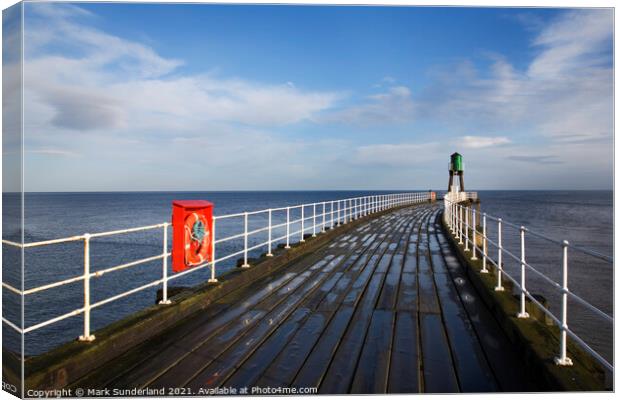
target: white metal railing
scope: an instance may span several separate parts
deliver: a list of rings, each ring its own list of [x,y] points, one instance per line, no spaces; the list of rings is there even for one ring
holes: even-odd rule
[[[559,353],[555,360],[557,365],[568,366],[572,365],[572,361],[567,355],[567,335],[571,337],[580,347],[600,362],[604,367],[613,372],[614,368],[609,362],[569,328],[567,319],[568,307],[568,297],[576,301],[597,316],[613,326],[615,319],[568,289],[568,269],[569,265],[568,252],[569,248],[573,250],[598,259],[613,265],[613,259],[594,251],[571,245],[565,240],[560,241],[530,230],[525,227],[514,224],[482,212],[482,233],[477,230],[480,217],[474,208],[465,206],[460,203],[471,197],[465,196],[445,196],[444,198],[444,219],[458,243],[464,245],[464,250],[471,253],[471,260],[478,260],[478,253],[482,259],[481,273],[488,273],[487,263],[492,264],[496,271],[497,279],[495,291],[504,291],[502,283],[504,277],[512,281],[519,293],[519,307],[518,318],[529,318],[526,308],[526,298],[547,315],[560,329],[560,346]],[[525,258],[525,237],[526,233],[560,247],[562,256],[562,282],[558,283],[553,280],[528,263]],[[526,270],[534,273],[549,284],[561,294],[560,316],[555,315],[535,298],[526,288]],[[502,245],[503,234],[502,227],[509,227],[519,232],[520,255],[515,255]],[[517,262],[520,266],[520,276],[518,280],[505,271],[503,260],[504,254]],[[494,242],[487,234],[487,224],[489,220],[497,223],[497,237]],[[497,256],[495,260],[487,247],[487,242],[497,250]],[[479,234],[482,248],[477,244]],[[454,197],[460,199],[455,202]]]
[[[242,268],[249,268],[248,253],[259,248],[266,248],[268,257],[273,256],[273,247],[277,242],[285,241],[285,249],[290,248],[292,239],[304,243],[304,236],[311,233],[313,237],[330,229],[347,223],[362,217],[392,208],[424,202],[430,199],[430,192],[410,192],[393,194],[375,195],[321,202],[217,216],[213,218],[212,241],[212,259],[213,260],[168,277],[168,259],[172,253],[168,251],[168,229],[171,224],[167,222],[146,226],[91,234],[87,233],[75,236],[22,244],[2,239],[2,244],[23,249],[80,241],[84,242],[84,264],[83,274],[64,280],[22,290],[2,281],[2,287],[17,295],[24,296],[48,290],[83,280],[84,304],[74,310],[27,327],[21,327],[2,316],[2,321],[22,335],[74,316],[84,314],[83,334],[78,338],[82,341],[91,341],[95,339],[90,330],[91,319],[90,312],[96,308],[149,288],[162,284],[162,299],[159,304],[171,304],[167,294],[168,282],[206,268],[210,268],[210,282],[217,282],[216,271],[217,264],[234,257],[243,256]],[[163,253],[92,272],[90,245],[92,238],[112,236],[158,229],[163,229]],[[107,274],[158,260],[162,260],[162,278],[91,304],[90,280]],[[225,220],[243,220],[243,231],[226,237],[216,238],[216,229],[219,222]],[[243,238],[243,246],[225,255],[217,254],[218,244],[229,242]],[[257,229],[249,230],[249,218],[258,215],[266,216],[267,225]],[[247,238],[265,232],[267,233],[267,241],[250,246]],[[272,224],[273,217],[275,213],[286,214],[286,223]],[[286,227],[286,234],[278,237],[273,237],[274,230]],[[300,210],[301,217],[294,220],[290,219],[293,210]],[[292,232],[291,227],[300,225],[299,229]]]

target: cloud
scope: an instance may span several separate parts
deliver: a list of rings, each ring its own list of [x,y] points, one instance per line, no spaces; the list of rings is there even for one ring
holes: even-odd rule
[[[412,143],[390,144],[376,144],[356,147],[352,160],[353,164],[368,166],[376,165],[387,166],[406,166],[419,165],[435,159],[444,151],[441,145],[436,142],[430,142],[426,143]]]
[[[29,149],[25,151],[26,153],[35,154],[54,156],[71,157],[77,157],[80,155],[76,153],[75,152],[66,150],[58,149],[53,149],[49,148],[47,149]]]
[[[461,138],[460,144],[464,147],[473,149],[491,147],[510,143],[511,141],[506,137],[494,137],[472,136],[465,136]]]
[[[592,69],[604,68],[611,61],[606,50],[611,46],[613,21],[613,13],[608,10],[601,10],[591,9],[568,12],[541,32],[534,41],[533,45],[543,49],[542,53],[530,64],[527,72],[530,77],[555,79],[575,73],[582,73]]]
[[[332,122],[345,124],[362,125],[393,124],[404,123],[412,121],[415,109],[414,102],[409,88],[404,86],[392,86],[384,92],[378,94],[367,96],[364,103],[357,105],[353,105],[343,109],[329,113],[319,121],[331,123]]]
[[[443,120],[457,129],[465,126],[498,131],[534,132],[538,136],[558,141],[569,140],[585,140],[606,137],[611,140],[613,129],[613,72],[610,53],[612,55],[613,14],[610,10],[598,9],[582,9],[563,13],[546,24],[539,32],[531,43],[535,56],[525,68],[517,68],[500,54],[486,55],[491,64],[485,73],[470,61],[466,60],[457,65],[433,71],[434,81],[417,97],[416,118],[424,120]]]
[[[232,77],[221,77],[207,72],[199,74],[182,74],[177,69],[184,61],[162,57],[146,45],[102,32],[77,21],[84,17],[80,8],[60,5],[32,4],[32,15],[26,35],[27,49],[25,68],[27,109],[41,112],[28,114],[30,126],[75,130],[82,132],[126,129],[159,131],[178,129],[186,131],[197,131],[214,122],[269,127],[292,124],[313,118],[318,113],[330,107],[342,96],[338,93],[309,91],[298,88],[289,82],[278,84],[263,83]]]
[[[549,155],[531,156],[523,156],[516,155],[512,156],[508,156],[508,159],[529,163],[540,164],[544,165],[555,164],[562,164],[563,161],[558,160],[556,156]]]

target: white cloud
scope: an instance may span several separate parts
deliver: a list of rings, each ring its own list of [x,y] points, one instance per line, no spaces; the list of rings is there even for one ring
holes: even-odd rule
[[[71,151],[61,149],[57,149],[50,148],[46,149],[27,150],[24,152],[32,154],[37,154],[53,156],[73,157],[77,157],[80,155],[76,153]]]
[[[286,188],[289,184],[315,172],[303,163],[314,154],[324,154],[332,150],[316,142],[311,144],[290,138],[280,133],[286,127],[314,118],[341,98],[341,93],[306,90],[291,82],[267,83],[213,74],[209,72],[188,74],[179,68],[183,61],[163,56],[147,45],[99,31],[89,23],[98,17],[77,7],[58,4],[30,3],[28,7],[24,101],[25,105],[26,171],[28,190],[87,190],[116,189],[149,190],[161,188],[172,190],[223,188]],[[37,171],[45,167],[49,178],[41,179]],[[75,156],[81,157],[79,169],[73,166]],[[206,173],[186,175],[187,168]]]
[[[184,75],[176,72],[182,61],[163,57],[145,45],[105,33],[75,21],[76,13],[81,17],[80,8],[34,4],[30,6],[37,13],[41,13],[46,19],[34,19],[26,32],[27,54],[25,67],[26,109],[43,111],[28,114],[27,125],[81,131],[122,129],[157,130],[171,129],[198,130],[213,122],[224,122],[254,126],[279,126],[303,121],[328,108],[341,96],[337,93],[304,91],[289,82],[269,84],[234,78],[225,78],[206,73],[202,74]],[[62,55],[50,49],[64,48]]]
[[[583,9],[562,14],[541,30],[532,43],[533,49],[538,52],[526,68],[518,69],[500,55],[490,55],[491,65],[488,75],[482,76],[472,63],[466,61],[441,73],[435,72],[436,80],[419,98],[416,116],[423,119],[442,119],[457,129],[462,127],[494,130],[530,132],[558,141],[599,140],[605,136],[610,141],[613,129],[613,73],[610,55],[612,51],[613,14],[610,10],[592,9]]]
[[[357,147],[353,155],[352,162],[355,164],[367,166],[377,165],[388,166],[404,166],[419,165],[435,159],[443,154],[444,150],[440,144],[436,142],[431,142],[427,143],[376,144]]]
[[[393,124],[409,122],[413,119],[415,108],[410,89],[404,86],[392,86],[382,93],[372,95],[367,97],[365,102],[359,105],[353,105],[343,109],[328,114],[320,121],[359,125]]]
[[[511,141],[506,137],[494,137],[472,136],[463,136],[459,142],[463,147],[475,149],[480,148],[491,147],[510,143]]]

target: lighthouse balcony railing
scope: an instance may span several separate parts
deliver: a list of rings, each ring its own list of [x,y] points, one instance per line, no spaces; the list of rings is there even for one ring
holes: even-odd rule
[[[504,291],[503,283],[505,279],[513,283],[519,297],[519,307],[518,318],[529,318],[526,308],[526,299],[545,314],[559,329],[559,346],[558,355],[555,360],[556,364],[563,366],[572,366],[572,361],[567,354],[567,336],[573,339],[578,346],[593,357],[608,370],[613,372],[614,366],[582,338],[569,328],[568,319],[568,299],[573,300],[599,319],[613,328],[614,318],[569,289],[569,250],[613,266],[613,258],[592,250],[570,244],[568,241],[554,239],[520,225],[509,222],[488,214],[477,212],[475,208],[460,204],[461,199],[453,200],[444,197],[444,221],[458,242],[471,260],[481,260],[481,273],[489,273],[488,267],[494,268],[497,279],[495,291]],[[539,239],[558,249],[561,261],[558,266],[561,270],[561,283],[557,282],[541,271],[541,267],[535,267],[526,261],[526,236]],[[559,314],[545,305],[528,290],[526,282],[527,276],[526,272],[531,272],[552,288],[559,296]],[[508,271],[506,260],[511,260],[519,267],[516,274]],[[507,238],[520,248],[517,255],[506,247]],[[493,227],[493,238],[490,232]],[[494,250],[489,249],[489,244]]]
[[[162,299],[159,303],[163,305],[172,303],[168,297],[168,286],[169,282],[204,269],[210,269],[209,282],[217,282],[217,266],[227,260],[242,257],[243,263],[241,267],[250,268],[249,253],[262,248],[266,250],[266,256],[273,256],[274,247],[282,243],[286,250],[296,243],[303,243],[308,235],[315,236],[357,219],[389,209],[421,203],[431,200],[431,192],[408,192],[365,196],[223,215],[213,216],[213,229],[211,233],[213,253],[210,261],[172,275],[168,273],[168,260],[171,255],[168,245],[168,230],[172,227],[169,222],[133,228],[96,233],[89,233],[56,239],[25,243],[2,239],[3,251],[7,251],[6,246],[19,249],[22,253],[32,248],[56,245],[72,242],[83,242],[83,274],[70,278],[38,286],[22,289],[3,281],[2,287],[12,293],[22,297],[83,281],[83,303],[78,308],[46,320],[36,322],[28,326],[12,321],[3,314],[2,321],[9,327],[21,334],[25,334],[69,318],[83,314],[83,334],[78,338],[82,341],[91,341],[96,339],[91,332],[91,310],[141,291],[162,285]],[[93,239],[161,229],[163,236],[161,253],[106,268],[95,270],[91,264],[91,246]],[[161,260],[161,278],[146,283],[110,297],[104,298],[96,302],[91,301],[91,281],[107,274],[153,262]],[[228,220],[239,232],[224,236],[218,235],[218,226]],[[266,240],[250,245],[250,238],[261,234],[266,235]],[[255,223],[264,224],[258,228],[250,229],[249,218],[255,218]],[[243,244],[239,244],[234,241],[242,240]],[[57,295],[54,301],[59,302]]]

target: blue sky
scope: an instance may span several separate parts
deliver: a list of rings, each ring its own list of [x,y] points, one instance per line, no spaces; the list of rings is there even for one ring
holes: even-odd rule
[[[444,189],[447,183],[447,162],[453,150],[465,156],[466,183],[470,189],[611,189],[613,165],[613,119],[612,10],[587,9],[277,6],[25,3],[25,64],[24,68],[26,191],[112,190],[361,189]]]

